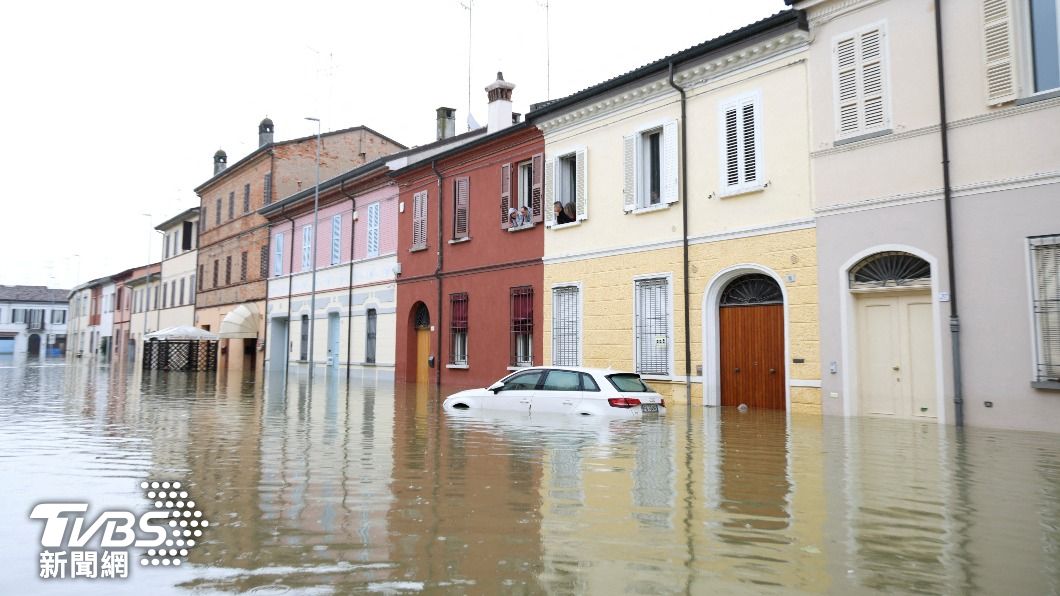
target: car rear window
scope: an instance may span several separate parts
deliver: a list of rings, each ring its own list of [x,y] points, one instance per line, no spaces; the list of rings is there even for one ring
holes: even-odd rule
[[[609,381],[618,391],[627,392],[653,392],[653,390],[645,384],[637,374],[629,373],[620,373],[605,376]]]

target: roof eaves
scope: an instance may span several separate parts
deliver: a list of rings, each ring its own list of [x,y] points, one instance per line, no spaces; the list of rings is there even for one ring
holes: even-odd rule
[[[741,42],[778,27],[794,24],[804,26],[803,16],[800,11],[788,9],[683,50],[677,52],[562,98],[538,104],[538,109],[530,112],[524,118],[529,121],[535,121],[548,114],[577,104],[602,93],[613,90],[632,83],[644,77],[666,70],[671,63],[675,64],[691,60]]]

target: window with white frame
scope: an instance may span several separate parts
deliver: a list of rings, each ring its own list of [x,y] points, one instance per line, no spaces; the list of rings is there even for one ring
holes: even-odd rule
[[[677,121],[670,121],[660,125],[643,129],[624,138],[624,208],[626,212],[654,207],[675,202],[678,198],[677,137]]]
[[[450,334],[451,344],[449,365],[466,366],[468,362],[468,295],[464,293],[450,294],[451,311],[450,318]]]
[[[312,243],[313,227],[310,223],[302,227],[302,247],[301,270],[306,271],[310,269],[312,256]]]
[[[378,257],[380,249],[380,224],[381,208],[380,203],[376,202],[369,205],[367,209],[367,254],[367,258]]]
[[[575,285],[553,287],[552,312],[552,364],[560,366],[581,366],[581,317],[580,288]]]
[[[339,263],[341,259],[341,234],[342,218],[341,214],[337,214],[331,217],[331,247],[330,264],[335,265]]]
[[[838,37],[833,42],[833,52],[836,124],[837,138],[842,139],[886,130],[890,124],[886,68],[887,54],[885,24],[879,23]]]
[[[671,321],[669,280],[665,276],[656,278],[640,279],[635,281],[634,345],[636,373],[646,374],[669,375],[670,371]]]
[[[588,208],[588,197],[586,191],[586,172],[587,162],[585,149],[579,149],[571,153],[563,154],[556,158],[547,160],[544,167],[545,204],[545,217],[548,225],[562,225],[587,219]]]
[[[762,187],[764,179],[762,172],[761,111],[760,93],[752,93],[722,102],[719,107],[719,120],[720,142],[719,150],[720,164],[719,165],[721,195],[737,193]]]
[[[1032,302],[1036,341],[1035,381],[1042,383],[1060,383],[1060,235],[1029,238],[1033,279]]]
[[[274,244],[273,273],[274,276],[278,276],[282,275],[283,267],[284,237],[284,233],[279,233],[274,236],[273,246]]]
[[[1060,0],[1029,0],[1030,7],[1029,14],[1032,56],[1033,88],[1036,93],[1053,90],[1060,88]]]

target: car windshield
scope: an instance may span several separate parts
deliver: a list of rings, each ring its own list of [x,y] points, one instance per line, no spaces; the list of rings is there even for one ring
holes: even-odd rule
[[[653,392],[653,390],[645,384],[637,374],[629,373],[622,373],[607,375],[606,377],[613,386],[618,390],[624,392]]]

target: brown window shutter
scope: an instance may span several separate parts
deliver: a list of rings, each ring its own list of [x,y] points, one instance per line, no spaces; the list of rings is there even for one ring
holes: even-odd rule
[[[501,225],[502,229],[506,229],[510,227],[509,210],[511,202],[511,163],[501,165]]]
[[[532,191],[531,191],[533,220],[536,224],[542,222],[544,214],[542,202],[544,161],[543,154],[535,154],[532,159]]]
[[[454,220],[454,230],[453,235],[454,239],[462,239],[468,237],[469,195],[469,177],[457,178],[454,182],[454,203],[455,207]]]

